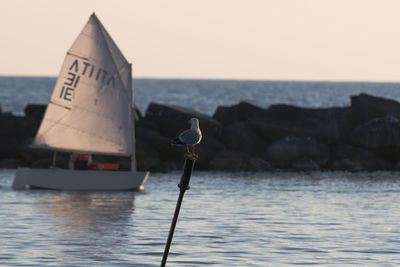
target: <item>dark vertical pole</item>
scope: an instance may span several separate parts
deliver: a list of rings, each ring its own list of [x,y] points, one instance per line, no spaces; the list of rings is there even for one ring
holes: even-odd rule
[[[167,259],[174,232],[177,221],[179,214],[185,191],[189,189],[189,185],[191,174],[193,170],[195,161],[195,157],[187,155],[186,154],[184,164],[183,173],[180,182],[178,186],[180,189],[180,193],[178,198],[176,207],[173,219],[171,225],[169,234],[167,242],[165,248],[162,261],[161,263],[161,267],[165,267]]]

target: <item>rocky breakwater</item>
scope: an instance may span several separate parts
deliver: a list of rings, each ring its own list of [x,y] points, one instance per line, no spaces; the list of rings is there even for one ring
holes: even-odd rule
[[[364,94],[351,97],[351,105],[347,107],[338,107],[313,109],[287,105],[273,105],[265,109],[243,102],[227,107],[219,106],[212,117],[187,108],[156,103],[151,103],[143,116],[140,115],[136,125],[136,146],[138,169],[156,172],[164,172],[182,169],[184,147],[170,146],[170,141],[184,129],[188,128],[188,120],[193,117],[199,118],[204,140],[195,148],[199,158],[195,167],[204,170],[241,171],[266,171],[281,170],[302,171],[325,170],[365,171],[388,170],[395,171],[400,170],[400,103],[396,101]],[[51,152],[39,151],[28,147],[38,128],[45,109],[44,105],[28,105],[25,110],[26,115],[22,117],[0,113],[0,167],[33,166],[43,166],[51,162]],[[65,165],[65,155],[61,155],[59,164]],[[127,159],[119,158],[122,167]]]

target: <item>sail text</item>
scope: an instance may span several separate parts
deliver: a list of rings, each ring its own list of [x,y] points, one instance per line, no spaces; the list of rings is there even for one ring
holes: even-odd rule
[[[115,80],[114,76],[109,73],[108,71],[88,62],[89,61],[83,60],[75,59],[70,66],[67,73],[62,87],[58,98],[71,102],[73,100],[75,91],[81,78],[85,77],[91,79],[93,79],[107,86],[111,86],[115,89]]]

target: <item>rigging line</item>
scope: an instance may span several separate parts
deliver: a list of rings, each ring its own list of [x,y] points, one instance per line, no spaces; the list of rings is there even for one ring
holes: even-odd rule
[[[73,105],[74,109],[85,111],[85,112],[97,115],[97,117],[100,117],[105,119],[109,121],[114,121],[112,122],[116,121],[117,123],[122,125],[122,122],[124,121],[108,116],[106,116],[102,114],[98,113],[94,111],[89,110],[77,105]]]
[[[89,59],[85,57],[74,54],[68,51],[67,52],[66,54],[69,55],[83,59],[89,61]]]
[[[53,129],[58,123],[66,117],[68,113],[65,113],[64,111],[64,115],[60,117],[61,118],[57,121],[54,121],[50,120],[47,118],[46,117],[49,107],[48,107],[47,107],[43,118],[42,121],[41,125],[36,136],[40,135],[39,134],[43,136]],[[42,134],[41,131],[42,125],[44,120],[48,120],[52,122],[54,122],[54,124],[45,131],[44,130]],[[53,104],[51,101],[51,98],[48,105],[49,106],[49,104]],[[61,105],[56,105],[54,103],[55,106],[59,106]],[[67,109],[70,111],[71,111],[71,109]],[[35,138],[36,140],[36,137]]]
[[[71,127],[71,126],[61,122],[64,118],[68,116],[68,113],[65,113],[65,115],[61,116],[60,119],[56,120],[52,120],[48,118],[44,118],[48,121],[54,124],[41,134],[41,135],[45,135],[55,127],[59,125],[61,125],[65,127],[73,129],[77,131],[82,132],[86,134],[95,136],[99,138],[115,144],[119,144],[121,143],[116,143],[110,139],[105,138],[98,135],[94,133],[94,134],[91,133],[75,127]],[[120,126],[116,128],[122,129],[118,132],[125,132],[121,130],[124,128],[121,125],[123,124],[119,121],[117,121],[120,124],[118,125]],[[99,116],[105,118],[110,121],[116,121],[116,120],[115,119],[111,119],[103,116]],[[93,112],[91,113],[96,114],[98,115],[98,113]],[[82,109],[81,110],[87,111],[88,110]],[[77,109],[81,109],[78,107],[77,107]]]
[[[53,125],[47,129],[48,130],[42,132],[41,135],[45,135],[55,127],[58,125],[62,125],[72,129],[91,134],[76,128],[72,127],[71,127],[64,123],[60,122],[69,115],[68,111],[57,120],[52,120],[44,116],[44,119],[48,121],[53,123]],[[119,126],[118,128],[124,129],[121,125],[122,125],[122,121],[107,117],[98,113],[76,106],[74,106],[73,105],[74,109],[82,110],[86,112],[94,114],[105,119],[109,121],[116,122],[117,122]],[[64,106],[55,104],[54,102],[50,101],[49,104],[53,104],[53,105],[65,108]],[[73,110],[70,108],[66,108],[67,110],[71,112]],[[102,139],[109,141],[108,139],[99,137]],[[99,135],[93,134],[94,136],[98,136]],[[39,133],[41,132],[39,128]]]
[[[49,101],[49,105],[50,103],[60,107],[64,108],[68,110],[71,110],[71,107],[68,107],[58,103],[54,102],[51,100]]]
[[[61,125],[67,128],[69,128],[77,131],[81,133],[83,133],[87,135],[94,136],[99,139],[104,140],[107,142],[114,144],[120,145],[123,143],[121,142],[118,143],[108,138],[106,138],[102,136],[95,134],[94,134],[90,132],[84,131],[81,129],[74,127],[70,127],[72,126],[58,121],[54,121],[50,119],[48,119],[46,120],[55,124]]]

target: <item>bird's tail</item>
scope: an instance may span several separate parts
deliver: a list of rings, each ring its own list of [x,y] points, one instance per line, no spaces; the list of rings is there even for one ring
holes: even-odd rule
[[[176,138],[171,141],[171,145],[183,145],[183,143],[178,139],[180,138]]]

